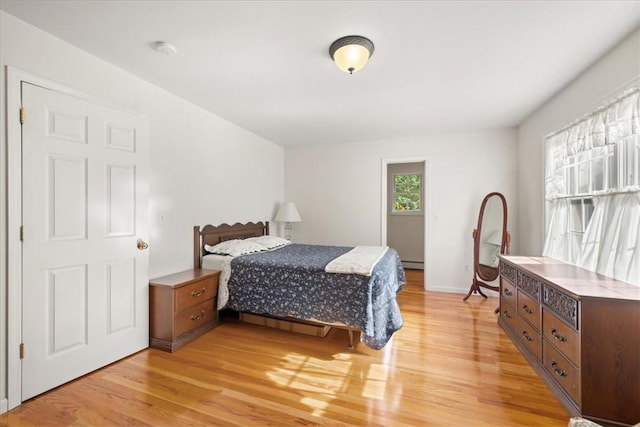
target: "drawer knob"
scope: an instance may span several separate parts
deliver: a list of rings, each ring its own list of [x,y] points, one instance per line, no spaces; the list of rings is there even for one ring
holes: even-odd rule
[[[503,294],[506,296],[512,296],[513,294],[509,289],[505,288],[504,287]]]
[[[526,330],[524,330],[523,329],[522,334],[525,338],[526,340],[530,342],[533,341],[533,338],[527,334]]]
[[[196,291],[192,291],[191,294],[194,297],[198,297],[204,295],[206,290],[205,289],[205,288],[200,289],[202,290]]]
[[[554,370],[555,374],[561,377],[566,377],[567,375],[566,371],[563,369],[559,369],[558,370],[556,361],[552,359],[551,364],[551,366]]]
[[[205,313],[205,311],[203,310],[198,314],[194,314],[190,316],[190,318],[192,321],[196,321],[201,319],[204,317]]]
[[[533,314],[533,310],[530,308],[526,305],[526,304],[522,306],[522,310],[526,313],[529,314]]]
[[[504,310],[503,313],[504,317],[508,318],[512,318],[512,317],[507,310]]]
[[[556,328],[552,328],[551,331],[551,333],[555,340],[560,341],[558,342],[563,342],[567,341],[567,340],[566,336],[560,335],[555,332],[557,332]]]

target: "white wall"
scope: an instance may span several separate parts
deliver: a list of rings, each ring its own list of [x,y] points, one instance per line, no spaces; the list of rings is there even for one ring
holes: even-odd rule
[[[519,250],[521,255],[540,255],[543,249],[545,228],[544,219],[544,185],[543,136],[593,111],[629,86],[640,77],[640,30],[637,30],[585,71],[570,84],[524,121],[518,128],[518,188],[519,226],[516,236],[519,240]]]
[[[11,66],[148,116],[150,125],[150,278],[192,267],[192,229],[194,225],[215,224],[223,222],[270,220],[284,195],[284,149],[95,57],[88,54],[5,13],[0,11],[1,108],[0,121],[0,233],[2,237],[0,250],[0,400],[6,396],[6,248],[6,138],[5,91],[6,66]],[[164,222],[158,222],[159,211],[166,213]],[[13,282],[7,286],[20,286]]]
[[[481,202],[487,193],[497,190],[505,195],[509,207],[510,229],[516,229],[516,129],[495,130],[439,135],[428,135],[424,137],[355,143],[342,145],[334,144],[287,147],[285,151],[285,192],[287,200],[295,201],[303,221],[296,224],[292,237],[299,242],[345,245],[376,245],[381,243],[382,159],[421,157],[429,157],[426,180],[428,225],[427,230],[431,256],[425,267],[430,278],[429,289],[466,293],[471,285],[473,254],[472,231],[476,225]],[[519,240],[514,235],[514,245]]]

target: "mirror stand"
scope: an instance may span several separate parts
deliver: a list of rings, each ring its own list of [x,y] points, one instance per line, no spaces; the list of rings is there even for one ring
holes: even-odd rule
[[[511,237],[507,229],[507,209],[506,200],[501,193],[493,192],[483,198],[478,218],[477,228],[473,230],[474,250],[474,270],[472,283],[468,293],[462,300],[466,301],[474,292],[485,298],[488,298],[482,291],[482,287],[499,293],[499,286],[486,283],[495,281],[499,276],[499,262],[498,255],[508,253]]]
[[[478,274],[474,271],[474,275],[471,286],[469,291],[463,299],[465,302],[471,295],[475,293],[487,298],[487,296],[482,291],[483,287],[499,293],[499,286],[495,286],[485,283],[478,278]],[[507,230],[506,234],[507,240],[504,254],[509,254],[509,248],[511,237],[509,232]],[[480,264],[478,269],[484,270],[487,266]],[[483,272],[484,275],[490,274],[492,272],[484,271]],[[474,230],[474,240],[475,238],[476,230]]]

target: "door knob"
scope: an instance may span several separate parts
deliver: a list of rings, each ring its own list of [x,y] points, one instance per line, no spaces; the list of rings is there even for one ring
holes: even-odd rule
[[[148,244],[141,239],[138,239],[137,242],[137,248],[140,250],[145,250],[148,248]]]

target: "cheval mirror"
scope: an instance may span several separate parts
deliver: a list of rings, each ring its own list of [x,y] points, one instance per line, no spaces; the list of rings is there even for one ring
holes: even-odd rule
[[[484,283],[495,281],[499,275],[499,262],[498,255],[508,253],[511,236],[507,229],[507,206],[505,197],[501,193],[493,192],[483,198],[478,218],[477,228],[473,230],[474,250],[474,273],[472,283],[469,291],[462,301],[466,301],[472,293],[477,293],[486,298],[488,297],[482,292],[482,287],[498,292],[500,287]]]

